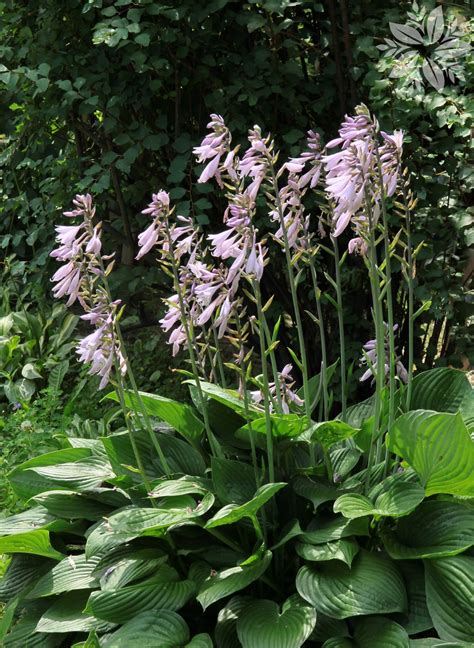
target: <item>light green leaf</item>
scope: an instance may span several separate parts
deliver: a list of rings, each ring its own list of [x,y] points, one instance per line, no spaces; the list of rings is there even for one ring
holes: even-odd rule
[[[439,493],[474,496],[474,444],[460,414],[440,414],[422,410],[406,413],[397,420],[388,435],[388,445],[391,451],[402,457],[417,473],[426,491],[426,496]]]
[[[430,500],[424,502],[409,516],[400,520],[394,532],[387,530],[383,531],[382,536],[386,550],[394,559],[413,559],[443,557],[459,554],[474,545],[474,508],[461,502]]]
[[[208,577],[201,588],[196,599],[201,603],[204,611],[212,604],[221,599],[243,589],[256,580],[263,574],[269,565],[272,558],[271,551],[267,551],[261,556],[253,556],[246,561],[246,564],[222,570]]]
[[[193,494],[198,494],[203,495],[212,488],[212,482],[206,480],[201,478],[185,476],[176,480],[165,480],[153,488],[149,496],[156,498],[174,496]]]
[[[247,418],[244,400],[239,394],[237,390],[228,389],[224,389],[217,385],[203,381],[201,381],[200,384],[202,392],[207,396],[219,402],[246,418]],[[258,418],[262,418],[262,411],[251,404],[248,405],[248,414],[252,420]],[[195,386],[195,381],[193,380],[184,381],[190,385]]]
[[[460,411],[463,416],[468,417],[474,416],[474,392],[465,372],[446,367],[441,367],[414,375],[410,409],[420,409],[454,413]]]
[[[79,591],[68,594],[64,594],[56,600],[42,615],[37,624],[36,629],[38,632],[51,633],[61,633],[88,632],[95,629],[99,632],[108,632],[113,626],[83,612],[90,594],[88,591]]]
[[[474,599],[474,556],[456,556],[445,558],[425,561],[426,587],[427,603],[436,631],[442,639],[454,641],[473,641],[474,613],[474,607],[472,603]]]
[[[162,565],[155,576],[143,582],[119,588],[115,590],[96,591],[91,594],[85,611],[91,613],[94,617],[115,623],[123,623],[132,619],[140,612],[155,609],[164,609],[172,611],[176,611],[183,607],[195,592],[196,587],[194,582],[190,580],[180,580],[176,571],[166,565]]]
[[[2,611],[2,615],[0,618],[0,641],[4,646],[3,641],[12,624],[14,616],[19,600],[14,598]]]
[[[314,562],[323,562],[331,560],[339,560],[350,566],[359,549],[357,542],[351,538],[336,541],[318,545],[313,545],[305,543],[296,543],[296,551],[298,555],[306,560]]]
[[[315,424],[312,427],[312,439],[317,441],[323,445],[327,449],[341,441],[352,437],[358,433],[359,429],[339,420],[334,420]]]
[[[187,625],[180,615],[172,611],[164,609],[142,612],[126,623],[113,633],[106,637],[102,644],[103,648],[131,648],[134,644],[146,648],[157,646],[161,648],[174,648],[187,642],[189,638],[189,631]]]
[[[281,609],[279,605],[273,601],[264,599],[252,601],[242,612],[237,622],[237,634],[243,648],[300,648],[314,629],[316,622],[316,610],[303,601],[297,595],[286,600]]]
[[[370,617],[356,620],[354,637],[357,646],[361,648],[401,648],[409,648],[409,638],[405,629],[394,621],[381,617]]]
[[[265,504],[281,489],[287,484],[285,483],[275,483],[273,484],[266,484],[260,487],[255,493],[252,499],[244,504],[240,505],[230,504],[221,509],[206,523],[205,528],[211,528],[234,523],[245,517],[251,518],[255,517],[259,509]]]
[[[42,378],[41,374],[40,374],[32,363],[28,363],[23,366],[21,373],[24,378],[31,380],[40,379]]]
[[[36,583],[35,587],[29,592],[28,598],[36,598],[54,595],[74,590],[91,589],[99,587],[99,580],[92,574],[97,564],[99,559],[96,557],[87,560],[84,554],[75,555],[71,555],[64,559],[56,565]]]
[[[37,580],[48,570],[55,564],[55,560],[47,559],[41,556],[36,556],[29,554],[16,554],[12,556],[5,573],[3,577],[0,581],[0,601],[7,602],[17,597],[23,598],[28,591]]]
[[[154,558],[148,556],[145,558],[138,558],[140,552],[135,549],[135,557],[122,558],[116,562],[109,568],[104,570],[100,579],[100,586],[103,591],[112,590],[116,590],[130,583],[144,578],[156,572],[159,566],[166,562],[167,557],[165,556]],[[154,550],[148,550],[152,556],[155,553]],[[96,575],[98,571],[96,567],[95,571]]]
[[[142,403],[148,415],[158,418],[168,423],[185,438],[191,441],[198,442],[204,429],[204,425],[197,415],[196,410],[190,406],[171,399],[144,392],[139,392]],[[141,408],[140,403],[135,394],[130,390],[125,393],[125,404],[136,413],[141,414]],[[117,392],[112,392],[106,396],[119,403]]]
[[[219,610],[214,636],[218,648],[242,648],[241,644],[237,636],[236,624],[246,606],[253,600],[249,597],[237,595],[231,598],[224,607]]]
[[[317,571],[304,565],[297,574],[296,584],[299,594],[319,611],[332,617],[343,619],[353,616],[388,613],[402,611],[406,606],[407,599],[403,580],[395,564],[389,559],[379,554],[360,550],[350,567],[338,561],[332,561],[319,567]]]
[[[197,635],[188,643],[183,648],[213,648],[213,644],[210,636],[206,633],[202,633]]]
[[[41,493],[33,497],[29,502],[34,502],[42,506],[52,515],[72,520],[79,519],[96,520],[108,515],[112,511],[111,507],[104,504],[92,497],[87,497],[74,491],[60,490],[54,490]]]
[[[298,437],[302,433],[304,425],[304,421],[303,417],[293,414],[273,414],[268,418],[270,419],[272,435],[275,439],[286,439]],[[251,424],[251,428],[252,432],[262,435],[266,435],[267,431],[267,419],[264,417],[254,419]],[[247,424],[238,429],[234,434],[239,438],[243,438],[248,439],[250,435],[250,426]]]
[[[406,515],[415,509],[424,499],[424,490],[418,482],[413,480],[412,476],[404,473],[392,475],[372,489],[368,497],[356,493],[344,494],[335,501],[334,512],[339,513],[350,519],[371,515],[398,517]]]
[[[341,516],[335,518],[326,520],[322,519],[310,525],[307,531],[303,533],[301,537],[302,541],[311,544],[322,544],[345,537],[353,535],[361,535],[365,536],[369,535],[368,524],[368,518],[359,518],[352,520],[348,520]]]
[[[20,553],[33,554],[57,560],[62,560],[64,556],[51,545],[49,533],[47,530],[38,530],[34,531],[7,536],[0,538],[0,553]]]

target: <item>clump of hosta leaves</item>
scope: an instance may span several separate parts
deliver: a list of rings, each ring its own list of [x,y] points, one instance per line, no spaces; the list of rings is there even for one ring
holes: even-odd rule
[[[197,408],[145,393],[141,395],[173,474],[166,476],[147,433],[138,428],[133,431],[152,491],[144,491],[127,432],[118,432],[97,440],[69,438],[68,447],[35,458],[17,467],[10,476],[13,489],[29,505],[25,512],[0,521],[0,551],[12,556],[0,586],[0,598],[6,604],[1,630],[6,648],[25,646],[192,647],[297,648],[301,646],[350,647],[471,645],[473,639],[474,537],[474,445],[468,432],[474,415],[471,387],[462,373],[449,369],[436,369],[414,377],[411,411],[400,414],[389,434],[388,446],[401,459],[395,470],[382,480],[383,461],[373,465],[370,490],[364,492],[368,432],[372,420],[373,399],[349,407],[345,424],[336,418],[303,431],[296,414],[272,416],[278,481],[269,484],[265,474],[254,472],[244,407],[239,393],[203,383],[213,432],[225,447],[225,456],[210,457],[201,414]],[[338,476],[330,483],[322,462],[309,466],[310,449],[322,445],[327,449]],[[254,405],[249,410],[256,434],[258,464],[263,466],[266,449],[260,411]],[[131,393],[127,402],[132,412],[138,408]]]

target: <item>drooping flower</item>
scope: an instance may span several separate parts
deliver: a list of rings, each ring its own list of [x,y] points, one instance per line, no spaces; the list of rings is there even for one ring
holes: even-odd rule
[[[303,152],[298,158],[290,158],[290,160],[282,166],[289,172],[290,176],[297,176],[297,182],[300,189],[303,189],[308,186],[313,190],[316,186],[320,177],[322,165],[322,152],[320,138],[319,134],[311,130],[307,134],[307,140],[308,150]],[[309,164],[309,168],[304,174],[303,171]]]
[[[222,116],[215,114],[211,114],[211,120],[206,127],[212,131],[203,139],[200,146],[193,148],[193,153],[197,158],[198,163],[203,163],[210,160],[202,172],[197,183],[204,183],[215,177],[219,185],[222,186],[221,175],[219,169],[222,157],[226,155],[223,167],[231,176],[235,176],[235,172],[232,164],[235,151],[230,151],[231,137],[230,131],[226,126]]]
[[[364,382],[373,376],[374,381],[377,374],[377,368],[379,360],[377,352],[377,341],[374,339],[368,341],[363,347],[363,356],[360,361],[360,366],[368,365],[367,369],[360,378],[360,382]],[[388,324],[384,323],[385,330],[384,349],[384,358],[381,360],[384,364],[384,371],[385,377],[388,377],[390,370],[390,353],[389,330]],[[395,359],[395,373],[402,382],[406,383],[408,379],[408,373],[398,356]],[[394,333],[398,329],[398,325],[393,326]]]
[[[275,401],[278,389],[281,397],[281,405],[283,413],[288,414],[290,411],[290,406],[302,406],[304,402],[293,389],[295,382],[291,376],[293,368],[291,364],[287,364],[278,375],[279,383],[278,388],[274,382],[269,383],[268,388],[271,399],[270,406],[270,411],[274,411],[274,407],[273,402]],[[264,399],[264,393],[261,389],[250,392],[252,400],[255,404],[260,404]]]
[[[250,177],[252,181],[245,191],[246,195],[250,198],[251,202],[254,203],[261,185],[266,176],[269,166],[269,161],[272,155],[273,143],[269,136],[263,138],[260,127],[256,124],[253,129],[250,129],[248,139],[251,144],[238,164],[238,171],[241,178]]]

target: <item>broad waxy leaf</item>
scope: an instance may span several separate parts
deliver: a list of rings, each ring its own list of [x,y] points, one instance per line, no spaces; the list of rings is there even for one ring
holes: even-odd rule
[[[445,367],[440,367],[416,374],[413,380],[410,408],[413,410],[420,409],[454,413],[460,411],[465,418],[474,416],[474,392],[465,373],[456,369]]]
[[[409,412],[396,420],[388,436],[388,445],[391,451],[402,457],[417,473],[428,496],[438,493],[446,493],[457,495],[474,496],[474,444],[460,414],[435,413],[423,410]]]
[[[397,565],[401,570],[404,580],[407,593],[408,604],[405,612],[399,615],[394,615],[394,619],[408,631],[409,635],[417,634],[424,632],[433,628],[433,623],[428,610],[426,599],[425,576],[423,564],[421,561],[397,561]]]
[[[400,519],[395,532],[387,531],[382,532],[382,538],[387,551],[394,559],[413,559],[443,557],[459,554],[474,545],[474,509],[468,505],[450,500],[446,501],[430,500],[422,503],[415,512],[404,518]]]
[[[111,512],[112,508],[92,497],[88,497],[74,491],[53,490],[38,494],[31,500],[43,506],[50,514],[68,519],[79,519],[96,520],[105,516]]]
[[[244,504],[240,505],[230,504],[221,509],[206,523],[205,528],[211,528],[234,523],[245,517],[254,518],[261,507],[266,503],[281,489],[287,484],[285,483],[276,483],[272,484],[266,484],[260,487],[255,493],[252,499]]]
[[[148,557],[144,558],[134,557],[124,558],[113,565],[104,571],[100,579],[100,587],[103,591],[110,590],[116,590],[130,583],[144,578],[156,572],[159,566],[166,562],[167,556],[159,558]],[[99,573],[96,567],[94,574]],[[137,550],[135,554],[140,554]]]
[[[88,632],[95,629],[99,632],[106,632],[114,626],[83,612],[89,596],[89,592],[79,591],[61,595],[42,615],[37,624],[36,628],[38,632],[51,633],[59,633]]]
[[[336,486],[325,481],[311,478],[304,476],[297,476],[292,483],[293,490],[302,497],[311,501],[315,510],[323,503],[337,499],[340,493]]]
[[[213,457],[211,460],[212,474],[214,489],[219,500],[225,504],[243,504],[248,501],[253,497],[257,486],[255,480],[254,470],[250,465],[234,460]]]
[[[304,565],[297,574],[296,584],[299,594],[319,611],[334,618],[343,619],[353,616],[397,612],[405,609],[407,600],[403,579],[394,562],[382,555],[360,550],[350,567],[338,561],[326,562],[315,570]]]
[[[81,555],[69,556],[56,565],[46,574],[39,580],[29,594],[29,598],[36,598],[54,595],[74,590],[91,589],[99,587],[99,580],[92,574],[99,560],[97,557],[87,560],[84,554]]]
[[[66,637],[66,634],[47,634],[39,633],[36,629],[38,618],[27,615],[16,623],[6,637],[3,645],[6,648],[17,648],[21,647],[36,648],[57,648]]]
[[[256,580],[264,573],[269,565],[272,558],[272,553],[267,551],[261,556],[256,555],[246,561],[247,564],[234,567],[222,570],[208,577],[200,589],[197,598],[204,610],[212,604],[225,597],[243,589]]]
[[[334,420],[315,424],[312,427],[312,439],[317,441],[323,445],[327,449],[341,441],[355,436],[360,430],[340,420]]]
[[[409,638],[407,632],[402,626],[391,620],[381,617],[367,617],[369,618],[358,619],[355,625],[354,639],[357,647],[362,648],[401,648],[409,648]]]
[[[442,639],[454,641],[464,641],[468,642],[473,640],[474,612],[473,602],[474,598],[474,556],[455,556],[444,558],[424,561],[425,568],[427,605],[436,631]]]
[[[198,416],[196,410],[190,406],[171,399],[144,392],[139,392],[141,401],[148,415],[161,419],[170,425],[185,438],[193,442],[198,442],[204,429],[204,425]],[[141,415],[141,406],[134,392],[130,391],[125,391],[125,402],[126,406],[135,412]],[[106,396],[119,403],[117,392],[112,392]]]
[[[324,544],[315,545],[303,543],[297,543],[295,548],[298,555],[306,560],[314,562],[323,562],[331,560],[339,560],[350,566],[359,549],[357,542],[351,538],[347,538]]]
[[[241,644],[238,638],[236,626],[237,622],[246,606],[253,600],[250,597],[237,595],[231,598],[219,611],[214,635],[218,648],[242,648]]]
[[[158,570],[157,575],[143,582],[119,588],[115,590],[96,591],[92,593],[84,611],[91,613],[94,617],[115,623],[121,623],[131,620],[140,612],[155,609],[164,609],[176,611],[183,607],[195,592],[195,583],[190,580],[178,580],[178,574],[170,567],[163,565]]]
[[[365,536],[369,535],[368,526],[368,518],[359,518],[352,520],[348,520],[341,516],[327,520],[320,520],[309,526],[308,530],[301,535],[302,542],[313,544],[321,544],[329,542],[353,535],[361,535]]]
[[[202,633],[197,635],[188,643],[183,648],[213,648],[213,644],[210,636],[206,633]]]
[[[244,400],[239,394],[237,390],[225,389],[217,385],[203,381],[201,381],[200,384],[202,392],[207,396],[221,403],[246,418]],[[250,403],[248,409],[248,414],[252,420],[262,416],[262,411]],[[195,381],[192,380],[185,381],[190,385],[195,385]]]
[[[61,560],[65,557],[51,545],[49,531],[40,529],[40,530],[6,536],[0,538],[0,553],[17,553],[32,554],[57,560]]]
[[[281,607],[276,603],[270,600],[254,600],[243,610],[237,622],[237,634],[243,648],[300,648],[312,632],[316,623],[316,610],[296,596],[289,598]]]
[[[371,490],[368,497],[354,493],[341,495],[334,504],[334,512],[339,513],[350,519],[372,515],[398,517],[406,515],[415,509],[424,499],[424,488],[407,474],[393,474]]]
[[[133,619],[127,622],[103,641],[103,648],[130,648],[133,644],[148,648],[155,646],[162,648],[173,648],[184,645],[189,640],[189,631],[187,625],[180,615],[171,610],[160,610],[146,611],[136,615]]]
[[[203,495],[212,489],[212,482],[201,478],[186,476],[176,480],[165,480],[158,485],[154,487],[149,496],[152,497],[164,497],[194,494],[198,494]]]
[[[54,560],[47,559],[43,557],[26,554],[15,554],[12,557],[4,575],[0,582],[0,602],[7,602],[19,596],[23,597],[31,588],[38,579],[54,565],[56,564]]]
[[[55,516],[51,514],[42,506],[37,506],[0,520],[0,535],[14,535],[20,533],[24,533],[41,529],[57,531],[68,531],[72,524],[63,520],[58,520]]]
[[[289,439],[298,437],[302,433],[304,425],[304,418],[295,414],[272,414],[270,417],[272,436],[276,439]],[[265,417],[255,419],[251,423],[251,430],[248,424],[238,429],[234,434],[239,438],[248,438],[251,432],[261,435],[266,435],[267,431],[267,422]]]

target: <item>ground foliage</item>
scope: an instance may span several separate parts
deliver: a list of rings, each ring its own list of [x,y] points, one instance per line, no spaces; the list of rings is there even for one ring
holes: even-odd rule
[[[165,280],[156,268],[133,263],[134,240],[144,221],[138,214],[151,187],[167,186],[181,213],[191,212],[210,232],[220,219],[223,205],[209,194],[209,185],[196,185],[190,150],[211,111],[223,113],[230,128],[243,136],[249,124],[257,122],[266,130],[282,133],[282,153],[297,152],[306,129],[316,126],[327,140],[333,136],[334,118],[364,99],[388,130],[398,127],[410,133],[405,156],[412,175],[412,184],[419,199],[414,242],[426,241],[419,255],[416,298],[431,305],[417,321],[417,366],[449,362],[460,363],[469,352],[469,331],[465,324],[469,306],[465,285],[469,277],[469,192],[473,175],[467,160],[468,139],[472,123],[472,101],[466,93],[472,71],[469,56],[465,63],[466,80],[447,85],[442,92],[411,87],[404,79],[389,79],[389,65],[381,59],[377,47],[389,33],[389,21],[404,23],[411,3],[386,1],[349,3],[269,0],[261,3],[240,3],[218,0],[201,4],[185,0],[167,5],[146,0],[131,4],[123,0],[56,3],[36,0],[27,3],[1,2],[1,64],[3,140],[1,222],[3,252],[25,293],[31,290],[30,276],[48,286],[48,256],[56,214],[69,200],[70,188],[93,193],[102,204],[109,249],[118,251],[120,266],[114,276],[123,298],[135,306],[142,323],[156,322],[156,304],[150,295],[160,295]],[[359,340],[367,338],[369,302],[358,267],[349,261],[344,269],[347,317],[355,344],[349,340],[349,357],[356,358]],[[291,310],[277,260],[262,289],[277,294],[272,316]],[[403,293],[399,294],[396,320],[405,326]],[[444,9],[448,16],[466,15],[466,4]],[[329,307],[325,314],[329,331],[335,330],[335,312]],[[318,365],[318,339],[314,339],[314,371]],[[401,275],[394,274],[395,290]]]

